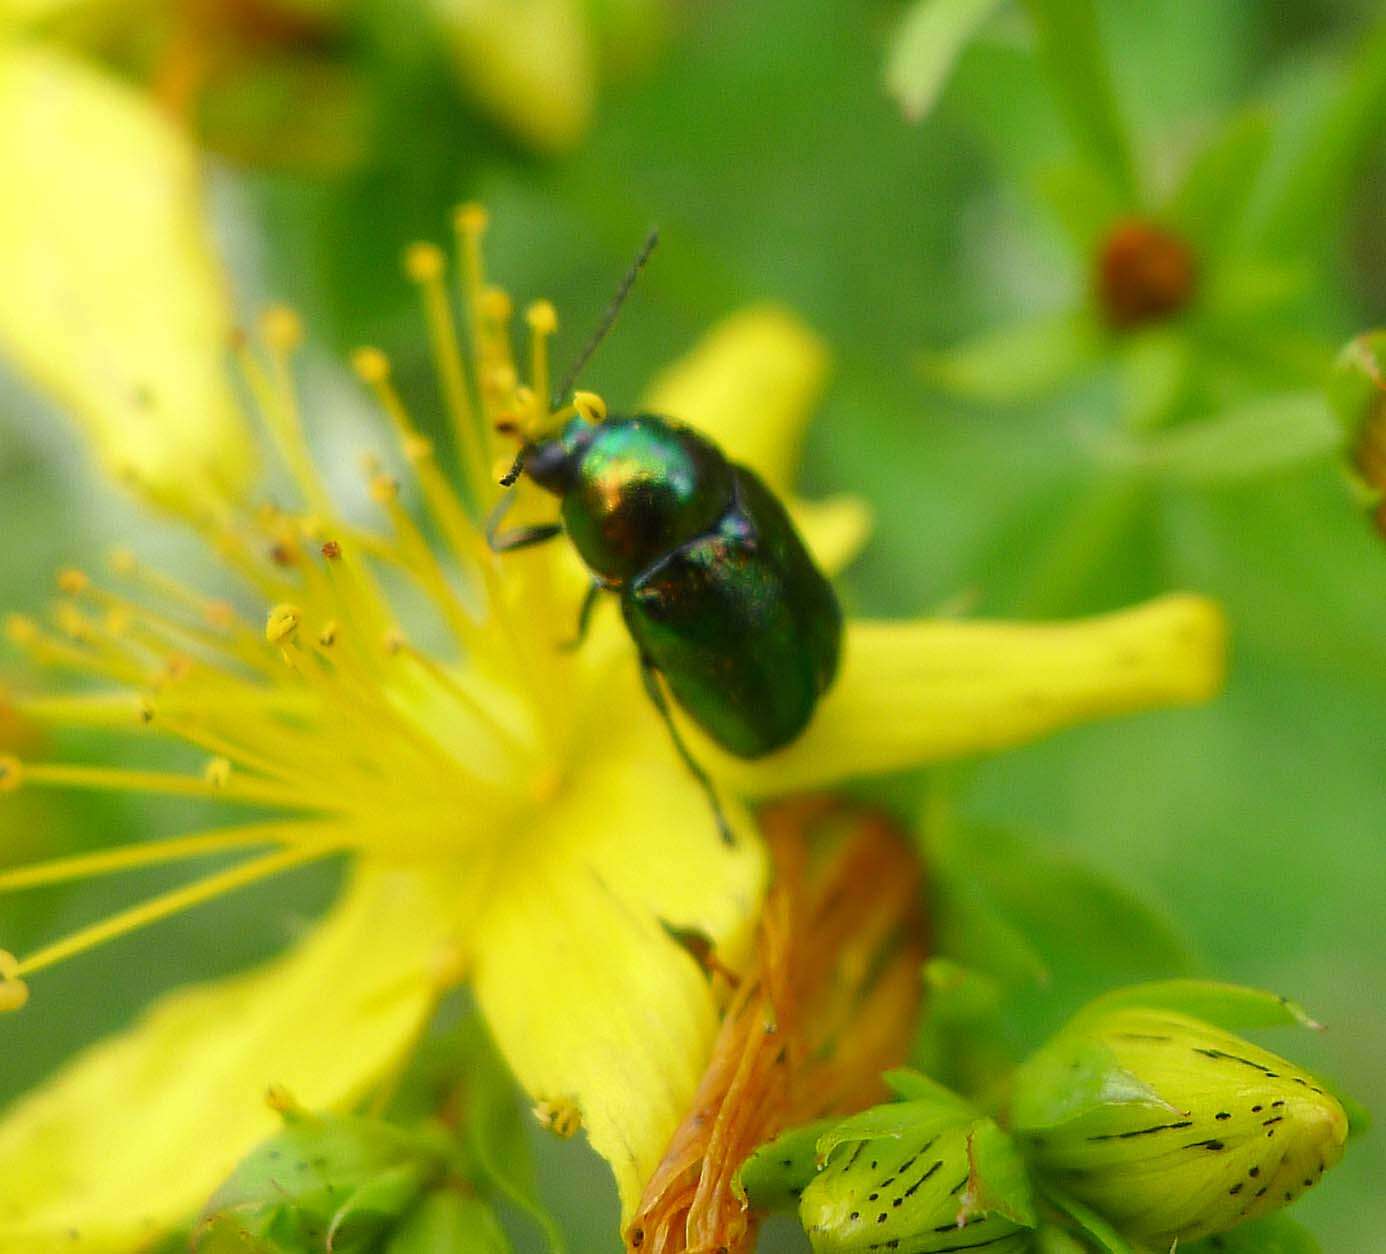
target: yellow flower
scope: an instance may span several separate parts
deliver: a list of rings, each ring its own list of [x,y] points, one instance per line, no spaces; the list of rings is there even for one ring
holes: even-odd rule
[[[390,1081],[443,990],[466,978],[509,1064],[554,1128],[581,1126],[613,1168],[627,1215],[689,1105],[717,1031],[717,1007],[699,966],[668,929],[703,934],[724,963],[743,962],[765,888],[764,847],[739,799],[1011,744],[1081,719],[1209,697],[1221,680],[1223,645],[1219,611],[1190,595],[1071,625],[852,622],[841,676],[802,742],[753,765],[707,753],[737,838],[729,846],[642,691],[631,643],[607,604],[580,652],[566,651],[585,577],[565,543],[495,557],[480,530],[507,450],[496,428],[533,430],[562,416],[548,414],[550,306],[531,306],[523,372],[511,350],[512,302],[483,275],[481,211],[459,211],[464,332],[458,335],[441,250],[415,245],[405,263],[421,294],[464,491],[453,490],[443,456],[412,422],[378,350],[360,350],[353,363],[395,430],[400,478],[372,462],[369,494],[390,525],[383,535],[348,519],[324,486],[300,424],[291,363],[300,330],[288,311],[274,311],[240,361],[273,446],[297,487],[296,507],[252,509],[232,496],[185,502],[210,545],[245,585],[240,601],[209,597],[121,552],[109,580],[66,570],[54,629],[15,617],[9,634],[39,662],[105,681],[106,687],[18,700],[21,715],[53,724],[174,737],[195,754],[183,773],[0,759],[0,788],[79,787],[214,799],[253,812],[243,824],[0,871],[0,892],[237,851],[242,861],[0,965],[0,1003],[47,1015],[41,972],[123,933],[299,865],[339,855],[351,868],[342,897],[306,938],[263,969],[162,997],[134,1027],[86,1050],[0,1120],[0,1234],[23,1251],[123,1249],[186,1218],[272,1124],[261,1095],[277,1083],[310,1108],[343,1108]],[[687,415],[784,490],[798,434],[827,368],[822,344],[787,312],[762,307],[736,315],[658,383],[650,403]],[[865,535],[865,511],[851,500],[804,506],[789,498],[811,546],[838,566]],[[522,483],[518,513],[552,517],[552,500]]]

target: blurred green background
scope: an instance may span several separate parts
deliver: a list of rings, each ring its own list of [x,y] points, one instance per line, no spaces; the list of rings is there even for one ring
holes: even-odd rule
[[[354,419],[335,361],[363,340],[390,350],[407,384],[425,372],[427,351],[398,255],[411,239],[445,237],[450,207],[475,197],[492,209],[491,266],[521,299],[548,294],[564,316],[558,356],[574,351],[649,224],[662,228],[662,248],[588,379],[617,409],[719,317],[752,299],[785,301],[828,340],[833,352],[832,386],[808,438],[805,488],[859,491],[878,515],[873,544],[843,582],[853,612],[1063,615],[1102,610],[1168,589],[1195,589],[1223,600],[1233,627],[1232,669],[1226,695],[1212,706],[1084,728],[978,765],[953,782],[962,819],[1022,830],[1052,852],[1080,855],[1173,919],[1206,972],[1301,999],[1329,1030],[1278,1047],[1333,1076],[1378,1113],[1386,1104],[1380,1057],[1386,1042],[1386,792],[1381,785],[1386,729],[1386,546],[1352,504],[1331,447],[1241,474],[1128,474],[1109,448],[1133,389],[1165,387],[1181,351],[1152,334],[1137,346],[1085,347],[1086,368],[1034,396],[1007,397],[1008,353],[983,359],[993,389],[944,386],[928,361],[971,336],[1085,305],[1092,270],[1060,220],[1082,161],[1018,11],[1002,10],[963,54],[933,113],[911,124],[883,89],[884,62],[905,6],[823,0],[592,5],[594,60],[603,69],[590,130],[539,145],[458,89],[458,69],[424,6],[360,3],[313,35],[311,82],[331,81],[335,104],[294,131],[262,121],[301,69],[283,47],[256,54],[202,115],[216,233],[246,314],[271,296],[298,305],[311,327],[319,431]],[[1193,426],[1265,396],[1315,396],[1321,352],[1386,317],[1382,55],[1376,4],[1301,0],[1108,0],[1098,6],[1119,109],[1134,136],[1135,166],[1158,205],[1202,146],[1250,106],[1269,119],[1263,204],[1303,179],[1300,216],[1246,245],[1246,271],[1269,260],[1291,275],[1291,295],[1247,300],[1182,384],[1164,426]],[[238,966],[283,944],[330,895],[331,872],[297,875],[183,918],[111,946],[44,977],[65,1014],[0,1019],[0,1099],[20,1091],[84,1040],[127,1020],[155,990]],[[199,560],[180,536],[160,529],[90,468],[77,436],[14,377],[0,375],[0,605],[39,610],[60,564],[91,561],[116,534],[186,571]],[[18,794],[0,812],[3,862],[119,841],[152,812],[143,801]],[[1376,1251],[1386,1224],[1386,1150],[1376,1134],[1295,1211],[1333,1252]],[[1017,1021],[1034,1032],[1053,1027],[1104,981],[1161,973],[1147,954],[1092,952],[1054,923],[1052,980],[1017,999]],[[614,1198],[581,1146],[542,1144],[545,1189],[580,1250],[614,1249]],[[16,950],[129,899],[125,881],[4,899],[5,945]],[[1313,183],[1315,119],[1352,88],[1361,114],[1334,176]],[[148,76],[151,49],[93,26],[59,32],[128,77]],[[171,832],[190,812],[172,802],[152,811]],[[914,780],[888,795],[914,806],[926,786]],[[1289,338],[1309,344],[1303,369],[1289,365]]]

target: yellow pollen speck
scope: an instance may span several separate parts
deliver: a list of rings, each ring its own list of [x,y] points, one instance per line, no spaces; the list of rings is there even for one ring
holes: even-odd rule
[[[339,630],[339,624],[333,620],[325,624],[318,635],[318,643],[325,648],[330,648],[335,645]]]
[[[134,573],[137,567],[137,560],[133,552],[127,548],[117,548],[109,554],[109,566],[112,572],[121,576],[128,576]]]
[[[216,788],[223,788],[230,781],[232,769],[230,761],[224,757],[214,757],[206,763],[203,774],[206,782]]]
[[[568,1098],[541,1100],[535,1103],[532,1109],[536,1118],[545,1129],[564,1139],[571,1138],[582,1126],[581,1113],[575,1102]]]
[[[60,571],[57,576],[57,585],[60,591],[67,595],[78,596],[86,591],[90,583],[88,576],[81,570],[74,568],[67,568]]]
[[[490,286],[481,293],[480,308],[484,317],[496,323],[505,323],[510,319],[513,309],[513,304],[508,293],[500,287]]]
[[[403,439],[403,450],[406,457],[411,463],[416,464],[431,457],[433,453],[433,442],[427,438],[413,433]]]
[[[290,604],[281,604],[272,608],[268,615],[265,632],[267,641],[272,644],[286,643],[298,630],[302,617],[302,609]]]
[[[57,606],[55,616],[57,625],[60,631],[71,639],[80,641],[88,638],[90,633],[88,623],[78,610],[69,603],[61,603]]]
[[[39,637],[38,628],[34,621],[26,616],[12,613],[6,620],[5,630],[8,638],[12,643],[18,646],[26,646],[34,643]]]
[[[298,315],[291,309],[285,306],[272,306],[263,313],[260,320],[260,330],[265,339],[272,347],[287,351],[299,346],[303,339],[303,327]]]
[[[525,316],[527,324],[531,330],[544,334],[552,334],[556,332],[558,323],[556,310],[550,301],[542,299],[535,301],[528,306]]]
[[[108,634],[115,636],[122,636],[129,628],[132,620],[130,611],[122,606],[112,606],[107,612],[104,618],[104,627]]]
[[[299,519],[299,527],[304,537],[310,540],[317,540],[322,536],[324,529],[324,521],[316,515],[308,514]]]
[[[29,987],[23,980],[7,980],[0,982],[0,1013],[14,1012],[22,1008],[27,1002],[29,998]]]
[[[440,278],[445,266],[444,255],[438,246],[425,242],[411,244],[406,250],[404,257],[404,265],[407,276],[416,282],[425,282]]]
[[[23,777],[23,769],[20,760],[11,755],[0,755],[0,793],[15,791],[21,785]],[[0,950],[0,978],[6,978],[3,962],[5,951]]]
[[[390,377],[390,363],[386,354],[378,348],[366,346],[352,352],[351,359],[352,367],[362,381],[372,385],[385,382]]]
[[[375,474],[371,481],[369,490],[372,498],[378,504],[387,504],[397,499],[399,491],[398,482],[390,476],[383,474]]]
[[[598,394],[588,391],[576,391],[573,395],[573,406],[586,421],[593,423],[599,423],[605,421],[608,411],[604,399]]]
[[[454,222],[457,229],[469,235],[479,236],[486,230],[488,223],[488,214],[484,207],[474,202],[468,202],[458,207],[454,214]]]

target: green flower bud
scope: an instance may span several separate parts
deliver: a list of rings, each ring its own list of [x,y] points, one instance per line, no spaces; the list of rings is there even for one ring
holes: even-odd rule
[[[417,1204],[427,1189],[444,1177],[447,1166],[443,1152],[423,1138],[377,1120],[347,1116],[313,1115],[280,1101],[286,1126],[251,1152],[210,1200],[194,1236],[193,1247],[202,1254],[300,1254],[304,1251],[330,1249],[336,1254],[362,1254],[377,1249],[379,1241]]]
[[[1364,505],[1376,505],[1386,493],[1386,329],[1358,335],[1343,349],[1334,366],[1328,385],[1328,400],[1344,432],[1344,451],[1350,477]]]
[[[1081,1015],[1016,1071],[1010,1122],[1040,1180],[1059,1197],[1069,1197],[1093,1209],[1128,1238],[1160,1248],[1222,1232],[1278,1209],[1297,1198],[1342,1157],[1349,1125],[1343,1107],[1309,1074],[1281,1058],[1204,1021],[1178,1011],[1126,1005],[1099,1006]]]
[[[800,1218],[817,1254],[855,1254],[867,1251],[897,1251],[901,1254],[920,1254],[986,1247],[990,1254],[1019,1254],[1030,1249],[1034,1219],[1027,1173],[1011,1142],[992,1120],[981,1116],[957,1098],[940,1090],[918,1099],[874,1108],[837,1125],[817,1141],[821,1171],[802,1189]]]
[[[767,1212],[790,1208],[797,1202],[807,1184],[816,1174],[819,1166],[817,1145],[821,1135],[837,1125],[837,1120],[824,1120],[788,1131],[762,1146],[747,1159],[738,1172],[738,1182],[752,1209]]]

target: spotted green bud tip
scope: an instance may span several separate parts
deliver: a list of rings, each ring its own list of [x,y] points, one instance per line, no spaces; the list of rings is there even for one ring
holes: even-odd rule
[[[945,1102],[929,1098],[874,1108],[838,1125],[818,1140],[821,1170],[802,1191],[799,1215],[816,1254],[855,1254],[880,1251],[919,1254],[984,1247],[992,1254],[1019,1254],[1030,1249],[1034,1216],[1026,1170],[1010,1141],[995,1124],[955,1099]]]
[[[1084,1013],[1016,1071],[1010,1122],[1042,1184],[1093,1209],[1127,1238],[1161,1248],[1223,1232],[1292,1203],[1342,1157],[1349,1125],[1342,1105],[1302,1069],[1216,1026],[1175,1010],[1120,1006]]]
[[[380,1121],[346,1116],[315,1115],[296,1108],[285,1109],[283,1130],[253,1149],[209,1202],[194,1233],[192,1247],[200,1254],[300,1254],[304,1251],[330,1249],[335,1254],[362,1254],[377,1249],[380,1241],[416,1206],[426,1189],[445,1174],[443,1154],[418,1137]]]

